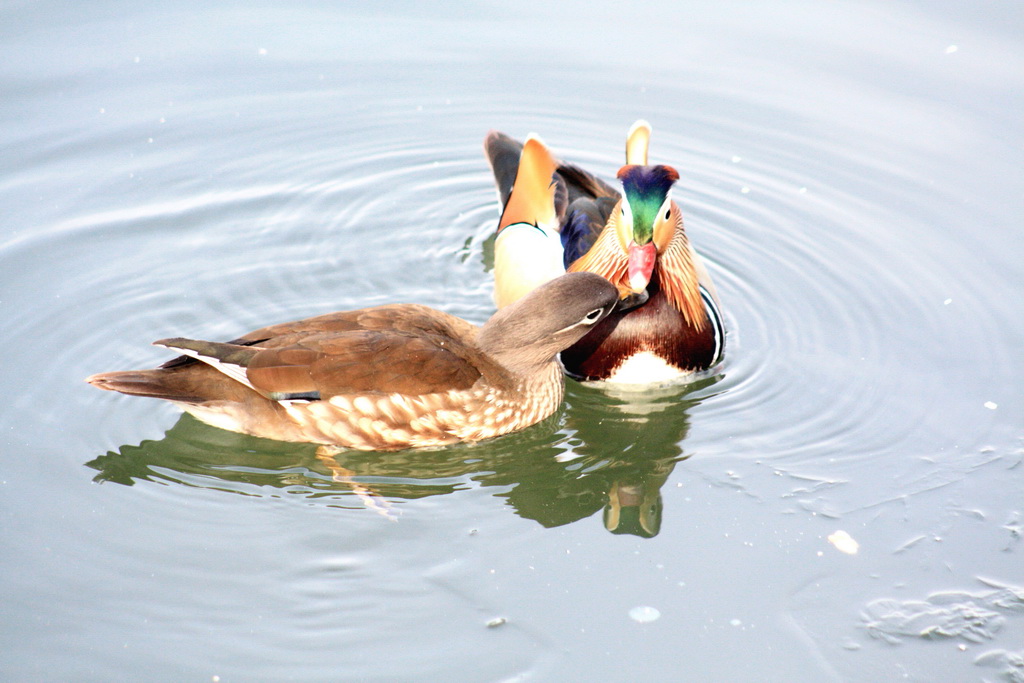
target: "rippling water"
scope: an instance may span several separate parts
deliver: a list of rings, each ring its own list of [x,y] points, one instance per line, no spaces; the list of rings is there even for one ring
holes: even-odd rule
[[[439,6],[397,2],[360,10],[288,5],[128,8],[114,4],[15,3],[0,11],[0,312],[6,409],[0,415],[2,676],[5,680],[117,680],[130,670],[148,680],[786,680],[1017,680],[1024,627],[1020,536],[1024,495],[1024,325],[1018,293],[1024,290],[1022,100],[1024,29],[1017,4],[749,4],[714,9],[693,3]],[[691,239],[707,260],[723,301],[729,333],[725,364],[695,385],[638,393],[570,383],[565,409],[533,429],[484,444],[415,453],[320,456],[312,447],[263,441],[208,428],[162,403],[101,393],[81,382],[90,372],[156,365],[168,356],[148,343],[162,337],[228,338],[266,323],[384,302],[419,301],[481,323],[492,313],[488,252],[499,208],[480,146],[487,129],[540,134],[559,156],[613,179],[629,124],[642,116],[655,126],[650,158],[681,170],[676,192]]]

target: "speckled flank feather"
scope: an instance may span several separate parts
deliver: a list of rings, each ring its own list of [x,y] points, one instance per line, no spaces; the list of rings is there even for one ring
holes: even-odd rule
[[[397,394],[335,396],[325,401],[289,402],[284,406],[290,417],[303,431],[309,441],[331,444],[344,444],[349,448],[364,450],[381,450],[441,446],[459,442],[473,442],[513,432],[545,419],[555,411],[563,398],[564,386],[561,380],[561,368],[555,363],[542,377],[510,390],[499,391],[482,381],[470,389],[416,396]]]

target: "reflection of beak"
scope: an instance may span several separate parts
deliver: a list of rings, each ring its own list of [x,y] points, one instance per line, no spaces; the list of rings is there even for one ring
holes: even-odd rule
[[[643,305],[648,300],[649,295],[645,288],[638,293],[628,293],[624,297],[619,299],[615,307],[614,311],[619,312],[624,312]]]
[[[660,492],[656,491],[651,496],[644,490],[643,485],[631,485],[614,482],[608,493],[608,502],[604,509],[603,516],[606,529],[614,534],[630,534],[646,538],[656,537],[660,529],[662,508]]]
[[[627,249],[627,272],[631,289],[636,294],[646,288],[651,279],[657,255],[655,244],[650,242],[642,247],[632,241]]]

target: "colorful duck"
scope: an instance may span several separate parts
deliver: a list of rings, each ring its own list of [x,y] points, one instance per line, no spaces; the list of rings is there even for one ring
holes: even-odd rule
[[[680,176],[674,167],[648,164],[647,152],[651,129],[645,121],[638,121],[627,134],[626,163],[618,172],[622,194],[599,178],[573,165],[558,163],[540,139],[532,135],[522,144],[494,130],[485,139],[485,151],[492,168],[503,208],[495,241],[495,304],[502,309],[535,288],[567,271],[593,271],[615,284],[622,298],[646,297],[645,304],[613,313],[560,356],[567,372],[577,378],[642,384],[668,382],[714,366],[722,359],[725,336],[717,295],[707,271],[684,231],[681,211],[669,192]]]
[[[186,354],[155,369],[104,373],[86,379],[99,388],[172,401],[203,421],[225,429],[278,440],[312,442],[366,450],[393,450],[486,439],[527,427],[551,415],[563,399],[564,381],[557,354],[578,341],[620,304],[615,286],[593,273],[570,273],[546,283],[497,313],[480,328],[454,316],[421,305],[399,304],[331,314],[262,328],[226,344],[177,338],[154,343]]]

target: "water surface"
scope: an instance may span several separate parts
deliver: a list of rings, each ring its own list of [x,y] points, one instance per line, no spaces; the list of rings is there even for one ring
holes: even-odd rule
[[[396,2],[359,9],[269,3],[127,7],[117,3],[14,3],[0,11],[0,309],[5,409],[0,415],[1,677],[6,680],[145,680],[460,681],[566,680],[1019,681],[1024,622],[1021,544],[1024,456],[1023,192],[1024,14],[1016,4],[812,3],[793,0],[779,6],[652,3],[635,8],[578,3],[453,6]],[[225,339],[270,322],[385,302],[415,300],[482,323],[492,312],[487,251],[499,208],[480,146],[487,129],[541,134],[559,156],[613,179],[629,124],[642,116],[654,125],[651,159],[681,170],[675,198],[720,290],[729,330],[726,363],[695,386],[627,393],[570,383],[565,408],[542,424],[506,439],[427,452],[320,457],[313,447],[262,441],[209,428],[163,404],[96,391],[81,381],[92,372],[155,365],[168,356],[148,343],[167,336]]]

